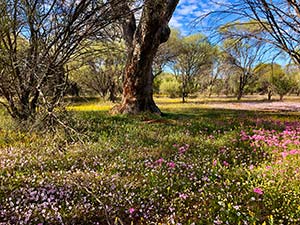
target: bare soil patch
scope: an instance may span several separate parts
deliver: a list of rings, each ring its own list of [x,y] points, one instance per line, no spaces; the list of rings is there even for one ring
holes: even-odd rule
[[[269,111],[285,111],[300,112],[300,102],[226,102],[221,102],[217,103],[210,103],[207,105],[211,108],[220,108],[238,110],[248,110]]]

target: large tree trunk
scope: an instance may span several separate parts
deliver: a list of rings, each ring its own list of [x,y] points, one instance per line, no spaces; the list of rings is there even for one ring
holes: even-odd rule
[[[125,70],[125,78],[123,86],[123,96],[121,105],[117,108],[119,113],[132,114],[138,114],[136,113],[147,111],[159,114],[161,113],[159,109],[156,105],[153,99],[153,93],[152,89],[153,83],[152,64],[156,51],[158,47],[159,43],[153,43],[149,40],[150,41],[143,41],[143,43],[137,43],[134,47],[133,54],[130,54],[128,60]]]
[[[160,44],[168,40],[170,33],[168,23],[179,1],[177,0],[155,0],[145,0],[142,13],[138,27],[136,27],[134,14],[132,12],[126,20],[122,21],[124,37],[128,51],[128,57],[125,69],[125,75],[124,79],[122,100],[121,104],[113,109],[113,112],[129,114],[135,114],[147,111],[158,114],[162,114],[153,99],[153,79],[152,66],[153,60]],[[129,10],[129,6],[125,3],[120,10]]]

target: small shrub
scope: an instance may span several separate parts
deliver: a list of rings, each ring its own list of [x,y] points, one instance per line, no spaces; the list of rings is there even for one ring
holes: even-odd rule
[[[164,94],[168,96],[169,97],[174,98],[180,96],[180,83],[174,78],[173,77],[166,79],[162,80],[160,86],[160,90],[161,94]]]

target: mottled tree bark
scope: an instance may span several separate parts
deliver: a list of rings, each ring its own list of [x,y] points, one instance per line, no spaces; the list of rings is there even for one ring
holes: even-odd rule
[[[152,66],[153,60],[160,44],[165,42],[168,40],[170,33],[168,23],[179,1],[177,0],[145,0],[141,17],[138,26],[136,27],[134,14],[132,13],[124,20],[122,22],[124,38],[128,49],[128,57],[125,69],[125,75],[124,79],[122,100],[121,104],[113,109],[113,112],[128,114],[135,114],[147,111],[158,114],[162,113],[153,100],[153,79]],[[129,6],[124,3],[122,10],[129,10]]]

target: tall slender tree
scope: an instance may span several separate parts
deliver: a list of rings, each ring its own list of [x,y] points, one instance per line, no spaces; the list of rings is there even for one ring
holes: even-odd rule
[[[181,90],[182,102],[184,103],[188,95],[199,90],[200,88],[200,83],[202,83],[203,79],[207,79],[212,68],[213,60],[216,50],[209,42],[205,36],[201,34],[195,34],[183,38],[179,38],[178,41],[179,43],[177,47],[174,51],[178,52],[174,60],[169,64],[181,84]]]
[[[224,38],[223,44],[224,50],[226,53],[226,60],[231,69],[236,76],[237,84],[236,92],[237,100],[241,100],[241,99],[244,94],[246,86],[253,82],[255,78],[253,71],[255,65],[262,61],[268,49],[265,44],[265,43],[259,40],[245,36],[243,35],[246,33],[257,33],[261,35],[260,29],[257,26],[257,24],[248,23],[229,23],[225,25],[219,29],[220,35]]]

